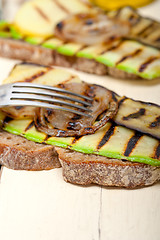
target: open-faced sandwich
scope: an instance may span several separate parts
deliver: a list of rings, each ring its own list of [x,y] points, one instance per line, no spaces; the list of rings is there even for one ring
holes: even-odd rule
[[[92,99],[91,104],[88,104],[89,99],[84,103],[78,105],[86,105],[89,111],[91,110],[90,117],[86,116],[82,116],[78,114],[49,108],[44,108],[16,106],[5,107],[1,109],[0,116],[1,128],[3,129],[0,133],[0,164],[13,169],[37,170],[48,169],[62,166],[63,176],[66,181],[73,183],[86,185],[92,183],[107,186],[117,186],[131,188],[140,187],[150,185],[160,180],[160,107],[156,104],[133,100],[127,97],[122,97],[111,91],[101,86],[82,81],[76,76],[64,70],[45,66],[26,63],[16,64],[8,78],[4,80],[3,84],[18,82],[25,82],[55,86],[61,89],[72,91],[74,93],[81,94]]]
[[[154,20],[142,16],[136,11],[128,6],[115,11],[105,12],[81,0],[71,0],[67,2],[64,0],[34,0],[28,1],[20,8],[15,17],[13,23],[8,23],[4,21],[0,21],[0,56],[19,59],[41,64],[50,65],[58,65],[68,67],[72,67],[82,71],[103,75],[108,74],[115,77],[122,78],[135,78],[154,79],[160,77],[160,23]]]

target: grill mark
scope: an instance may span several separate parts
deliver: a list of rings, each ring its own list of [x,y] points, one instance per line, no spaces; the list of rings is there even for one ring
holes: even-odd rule
[[[108,51],[105,52],[110,51],[111,51],[119,48],[124,42],[125,41],[121,41],[115,46],[113,46],[106,50]]]
[[[3,121],[3,126],[13,120],[14,119],[8,116],[7,115]]]
[[[132,28],[137,22],[139,22],[140,17],[138,17],[133,14],[132,14],[128,17],[128,21],[132,24]]]
[[[81,115],[75,114],[74,115],[72,118],[73,121],[78,120],[81,118]]]
[[[145,31],[149,30],[154,24],[153,22],[151,23],[143,29],[138,33],[137,32],[137,36],[139,36],[145,33]]]
[[[50,116],[54,113],[54,110],[52,109],[47,108],[47,115]]]
[[[43,143],[45,143],[45,141],[46,141],[51,137],[53,136],[50,135],[46,135],[46,136]]]
[[[146,110],[144,108],[140,108],[139,111],[136,112],[123,117],[123,120],[127,120],[131,119],[135,118],[133,119],[139,118],[139,117],[144,115]]]
[[[140,65],[142,66],[140,66],[138,71],[141,72],[143,72],[149,65],[150,64],[157,59],[159,58],[157,57],[150,57],[149,59],[142,64]]]
[[[115,18],[119,18],[121,14],[122,12],[123,14],[123,9],[121,8],[119,8],[116,13]]]
[[[160,42],[160,37],[158,37],[158,38],[153,41],[157,42]]]
[[[75,129],[77,126],[77,122],[75,122],[81,118],[81,116],[77,114],[73,114],[75,115],[72,117],[70,122],[68,122],[68,124],[67,129],[70,130],[75,130]]]
[[[151,128],[157,127],[160,126],[160,116],[159,116],[157,117],[156,117],[155,121],[154,121],[148,126]]]
[[[73,139],[72,144],[74,144],[82,138],[84,136],[77,136]]]
[[[59,8],[64,12],[68,14],[72,13],[66,8],[57,0],[52,0],[57,6]]]
[[[112,99],[116,102],[119,100],[115,97],[118,96],[115,92],[111,92],[112,94]]]
[[[25,132],[32,128],[34,125],[34,121],[31,121],[27,127],[25,128]]]
[[[39,14],[45,21],[50,22],[50,20],[46,14],[37,6],[34,6],[35,9]]]
[[[137,23],[138,24],[141,20],[141,17],[139,15],[135,20],[135,21],[136,22],[132,23],[132,27],[135,27]]]
[[[132,27],[136,27],[136,25],[138,25],[142,19],[142,17],[140,15],[135,22],[132,26]]]
[[[124,101],[128,99],[125,95],[119,102],[118,105],[120,107]]]
[[[45,116],[44,115],[44,119],[46,123],[49,123],[49,121],[47,117]]]
[[[100,141],[97,147],[97,151],[98,150],[108,142],[111,137],[114,133],[115,129],[115,124],[112,124],[111,126],[106,132]]]
[[[155,155],[154,158],[159,159],[160,159],[160,141],[155,151]]]
[[[72,75],[67,79],[63,81],[63,82],[58,84],[57,86],[61,88],[65,88],[65,84],[69,82],[76,77]]]
[[[126,148],[124,152],[124,156],[129,156],[132,152],[133,150],[136,146],[138,142],[143,135],[142,133],[138,132],[136,132],[129,140]]]
[[[42,126],[40,122],[39,116],[38,116],[35,121],[36,126],[41,127]]]
[[[68,124],[67,129],[70,130],[75,130],[75,129],[77,125],[78,124],[74,121],[72,121],[68,122]]]
[[[59,22],[56,26],[56,28],[59,29],[57,30],[61,32],[64,26],[64,22],[63,21]]]
[[[29,78],[24,79],[24,82],[31,82],[37,78],[45,74],[47,72],[44,71],[42,71],[38,73],[34,75],[33,75]]]
[[[125,42],[123,41],[122,39],[119,43],[114,46],[111,47],[101,52],[101,55],[106,53],[106,52],[114,50],[119,48],[122,44],[123,43]]]
[[[142,37],[148,39],[146,38],[153,36],[151,35],[155,35],[154,34],[157,30],[157,25],[156,27],[155,23],[153,23],[153,26],[147,30],[146,30],[142,36]]]
[[[116,64],[117,65],[122,62],[129,58],[135,57],[137,55],[142,52],[142,49],[138,49],[136,50],[132,53],[121,58]]]
[[[37,78],[42,76],[46,74],[46,73],[52,69],[53,68],[48,68],[48,71],[41,71],[35,74],[28,78],[26,78],[22,81],[27,82],[31,82]]]
[[[17,110],[23,109],[25,107],[23,106],[15,106],[14,108]]]

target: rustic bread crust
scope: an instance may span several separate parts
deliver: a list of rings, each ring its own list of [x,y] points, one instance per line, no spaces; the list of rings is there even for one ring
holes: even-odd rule
[[[2,165],[8,168],[14,169],[17,170],[47,170],[61,167],[58,157],[58,155],[54,147],[54,146],[36,143],[28,140],[20,136],[14,135],[10,133],[4,132],[6,131],[1,131],[0,134],[0,165]]]
[[[92,59],[80,58],[73,56],[67,56],[60,54],[56,51],[51,49],[49,49],[36,45],[32,45],[22,40],[19,40],[0,38],[0,56],[3,57],[8,58],[17,59],[34,63],[46,65],[55,65],[65,67],[73,68],[77,70],[99,75],[109,75],[116,78],[131,79],[135,79],[140,78],[134,74],[128,73],[118,69],[112,67],[108,67]]]
[[[160,167],[154,167],[150,165],[139,163],[134,163],[126,160],[110,159],[105,157],[92,154],[85,154],[77,152],[56,147],[62,167],[63,175],[65,181],[76,184],[87,185],[94,183],[105,186],[111,186],[131,188],[142,187],[150,185],[160,180]]]
[[[150,185],[160,180],[160,167],[154,167],[146,164],[129,162],[125,160],[111,159],[102,156],[91,154],[86,154],[48,145],[36,143],[28,140],[20,136],[15,135],[1,130],[0,135],[0,164],[8,168],[19,170],[47,170],[62,167],[63,175],[65,181],[76,184],[87,185],[94,183],[105,186],[111,186],[131,188],[142,187]]]

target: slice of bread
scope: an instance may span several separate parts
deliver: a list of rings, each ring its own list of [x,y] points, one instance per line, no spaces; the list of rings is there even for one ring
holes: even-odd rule
[[[102,75],[109,75],[116,78],[129,79],[136,79],[140,77],[136,75],[131,73],[128,73],[122,70],[104,65],[104,64],[100,63],[93,59],[81,58],[74,56],[69,56],[63,55],[54,50],[37,45],[32,45],[24,41],[11,39],[0,38],[0,56],[2,57],[21,60],[44,65],[55,65],[69,68],[73,68],[77,70],[82,71],[93,74]]]
[[[109,158],[92,154],[86,154],[56,147],[55,147],[59,155],[60,162],[61,162],[64,180],[71,183],[76,184],[86,185],[94,183],[105,186],[113,186],[120,187],[133,188],[151,185],[156,182],[160,180],[160,167],[155,167],[150,165],[122,160]]]
[[[61,167],[60,163],[58,159],[58,155],[56,151],[55,150],[54,146],[50,145],[41,144],[30,141],[20,136],[14,135],[10,133],[4,131],[0,131],[0,165],[2,165],[8,168],[14,169],[17,170],[47,170],[55,168]]]
[[[85,1],[77,0],[70,0],[69,3],[64,0],[58,0],[54,1],[48,0],[32,0],[25,3],[20,7],[12,23],[0,21],[0,56],[28,61],[34,63],[49,65],[55,65],[74,68],[78,70],[94,74],[103,75],[109,75],[118,78],[123,78],[132,79],[141,78],[150,80],[155,79],[160,77],[159,68],[160,63],[159,44],[159,29],[160,23],[154,20],[142,16],[136,11],[130,7],[126,7],[105,13],[101,10]],[[95,42],[90,41],[98,35],[102,36],[100,31],[104,32],[101,25],[108,24],[112,18],[114,27],[110,27],[111,36]],[[122,29],[126,29],[126,24],[128,31],[119,36],[118,32],[123,33]],[[67,32],[73,37],[68,39],[63,33]],[[78,41],[83,38],[90,39],[89,41]],[[121,25],[117,28],[116,24],[117,20]],[[75,30],[71,23],[75,21]],[[109,16],[104,20],[104,14]],[[101,22],[94,21],[100,18]],[[83,32],[83,27],[85,30],[81,37],[81,32]],[[114,28],[118,30],[115,35]],[[79,14],[72,18],[73,14]],[[94,25],[100,27],[94,29]],[[90,20],[88,25],[86,19]],[[99,17],[102,13],[103,18]],[[82,31],[76,30],[81,29]],[[72,31],[70,32],[70,27]],[[75,40],[74,33],[76,37]]]
[[[134,156],[148,157],[158,161],[160,156],[160,147],[158,140],[148,137],[141,138],[138,149],[135,155],[133,154],[129,160],[123,160],[127,157],[124,153],[128,145],[130,150],[135,149],[135,137],[141,137],[130,130],[123,131],[122,127],[116,128],[114,131],[109,122],[106,126],[105,130],[100,131],[97,136],[95,133],[94,136],[84,136],[78,139],[74,138],[61,138],[57,139],[45,134],[39,134],[39,132],[35,131],[35,126],[32,125],[33,119],[23,119],[23,124],[20,119],[3,118],[6,116],[2,114],[1,121],[3,127],[7,126],[6,130],[15,133],[22,135],[20,136],[15,135],[2,131],[0,133],[0,164],[13,169],[37,170],[50,169],[62,166],[63,175],[65,180],[72,183],[87,185],[91,183],[107,186],[115,186],[131,188],[140,187],[150,185],[160,180],[160,168],[157,163],[153,166],[138,162],[130,162],[135,160]],[[23,63],[15,66],[7,79],[5,79],[4,83],[9,83],[19,81],[28,81],[33,80],[33,83],[38,83],[50,85],[51,84],[50,80],[60,83],[72,81],[80,81],[76,76],[64,70],[36,65]],[[118,151],[120,155],[113,155],[112,153],[112,159],[108,156],[95,155],[106,144],[106,150],[103,148],[103,151],[117,152]],[[22,136],[26,137],[42,143],[35,143],[25,139]],[[113,139],[113,131],[114,133],[118,140]],[[147,156],[146,146],[149,150],[150,149]],[[115,158],[121,156],[122,154],[121,160]],[[45,142],[54,145],[42,144]],[[59,146],[63,147],[68,149],[59,148]],[[107,149],[107,144],[111,146]],[[121,135],[122,131],[125,135]],[[131,145],[130,140],[133,140]]]

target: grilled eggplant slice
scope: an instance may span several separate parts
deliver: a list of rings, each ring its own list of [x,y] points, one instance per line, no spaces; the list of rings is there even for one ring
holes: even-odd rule
[[[118,10],[108,12],[108,16],[116,20],[123,21],[128,21],[126,22],[130,23],[130,31],[128,37],[142,42],[146,44],[148,44],[154,47],[160,48],[160,23],[157,21],[153,20],[153,19],[141,16],[136,10],[132,8],[127,6]]]
[[[156,138],[160,139],[160,106],[152,103],[150,103],[139,101],[134,100],[126,97],[122,97],[119,101],[119,108],[117,114],[114,119],[114,120],[117,124],[125,126],[131,129],[134,129],[139,131],[145,133],[149,134]]]
[[[38,108],[35,117],[35,125],[38,130],[52,136],[66,137],[71,136],[80,136],[88,134],[92,134],[96,131],[103,126],[111,119],[116,115],[118,107],[117,101],[112,92],[100,86],[92,84],[88,84],[84,82],[79,83],[73,83],[61,84],[57,87],[62,87],[67,90],[80,94],[94,98],[93,99],[92,106],[88,108],[92,111],[89,117],[82,116],[68,112],[63,112],[59,110],[46,109],[42,108]]]

